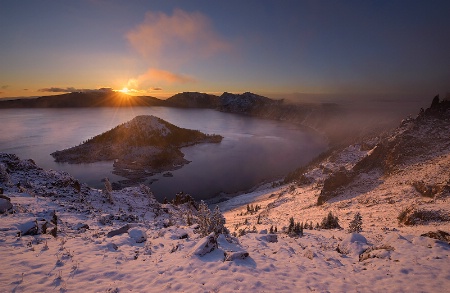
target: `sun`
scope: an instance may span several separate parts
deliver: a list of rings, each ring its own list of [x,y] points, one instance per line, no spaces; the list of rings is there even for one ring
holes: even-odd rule
[[[130,90],[126,87],[125,87],[120,90],[119,91],[123,93],[128,93],[129,91]]]

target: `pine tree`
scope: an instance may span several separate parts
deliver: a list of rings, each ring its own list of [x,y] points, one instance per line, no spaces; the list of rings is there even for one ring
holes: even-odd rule
[[[330,211],[328,215],[322,219],[321,228],[324,229],[330,229],[341,228],[339,224],[339,220],[337,216],[333,216],[332,212]]]
[[[289,220],[289,224],[287,233],[290,234],[293,232],[295,225],[294,219],[292,216]]]
[[[112,186],[108,178],[106,177],[104,182],[105,188],[104,193],[107,199],[107,201],[111,204],[115,203],[114,202],[112,196]]]
[[[198,213],[198,221],[200,234],[203,236],[206,236],[210,234],[211,220],[211,212],[207,205],[202,201],[200,202]]]
[[[362,230],[362,217],[360,213],[358,211],[354,216],[353,220],[349,223],[349,227],[348,229],[349,233],[360,233]]]
[[[211,225],[212,225],[211,229],[216,235],[221,234],[227,234],[228,232],[225,226],[225,219],[220,210],[218,206],[216,206],[211,219]]]

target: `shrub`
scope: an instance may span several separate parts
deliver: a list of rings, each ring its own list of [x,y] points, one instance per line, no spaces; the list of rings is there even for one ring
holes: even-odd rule
[[[400,224],[409,225],[414,225],[429,221],[449,221],[450,219],[447,215],[443,214],[439,211],[427,210],[423,210],[417,209],[414,205],[410,205],[412,206],[407,207],[400,212],[397,218]]]

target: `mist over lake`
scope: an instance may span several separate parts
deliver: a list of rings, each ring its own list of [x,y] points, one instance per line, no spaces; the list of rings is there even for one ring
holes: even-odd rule
[[[171,198],[178,192],[183,191],[192,195],[197,199],[206,199],[217,195],[221,192],[230,193],[246,190],[264,181],[278,178],[306,163],[326,148],[326,140],[318,134],[293,124],[201,109],[181,109],[161,107],[136,107],[134,108],[60,109],[22,109],[0,110],[0,152],[14,153],[23,159],[31,158],[42,168],[68,172],[76,178],[94,188],[103,188],[102,178],[107,177],[113,182],[125,179],[112,173],[113,169],[112,161],[87,164],[78,164],[56,163],[50,153],[77,145],[90,138],[106,131],[139,115],[154,115],[180,127],[199,130],[208,134],[221,134],[224,138],[220,144],[200,144],[182,149],[186,159],[192,162],[180,169],[173,171],[173,177],[163,177],[161,173],[151,177],[146,181],[158,199]]]

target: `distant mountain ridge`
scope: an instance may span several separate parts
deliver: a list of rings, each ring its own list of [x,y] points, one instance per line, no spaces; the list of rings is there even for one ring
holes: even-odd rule
[[[165,100],[147,96],[132,96],[110,90],[108,91],[76,92],[53,96],[45,96],[34,99],[24,99],[0,101],[0,109],[5,108],[72,108],[95,107],[126,107],[141,106],[145,107],[158,106],[169,107],[210,109],[223,112],[239,114],[280,121],[285,121],[309,127],[325,134],[333,144],[344,143],[343,138],[347,140],[367,132],[367,127],[350,121],[345,124],[341,122],[349,119],[345,110],[337,104],[332,103],[300,104],[294,104],[281,100],[276,100],[248,92],[241,94],[236,94],[225,92],[220,96],[205,93],[193,92],[187,92],[179,93]]]
[[[58,95],[44,96],[33,99],[21,99],[0,101],[0,109],[3,108],[72,108],[95,107],[120,107],[143,106],[161,106],[163,101],[151,96],[130,96],[126,94],[112,91],[92,91],[90,92],[75,92]]]

